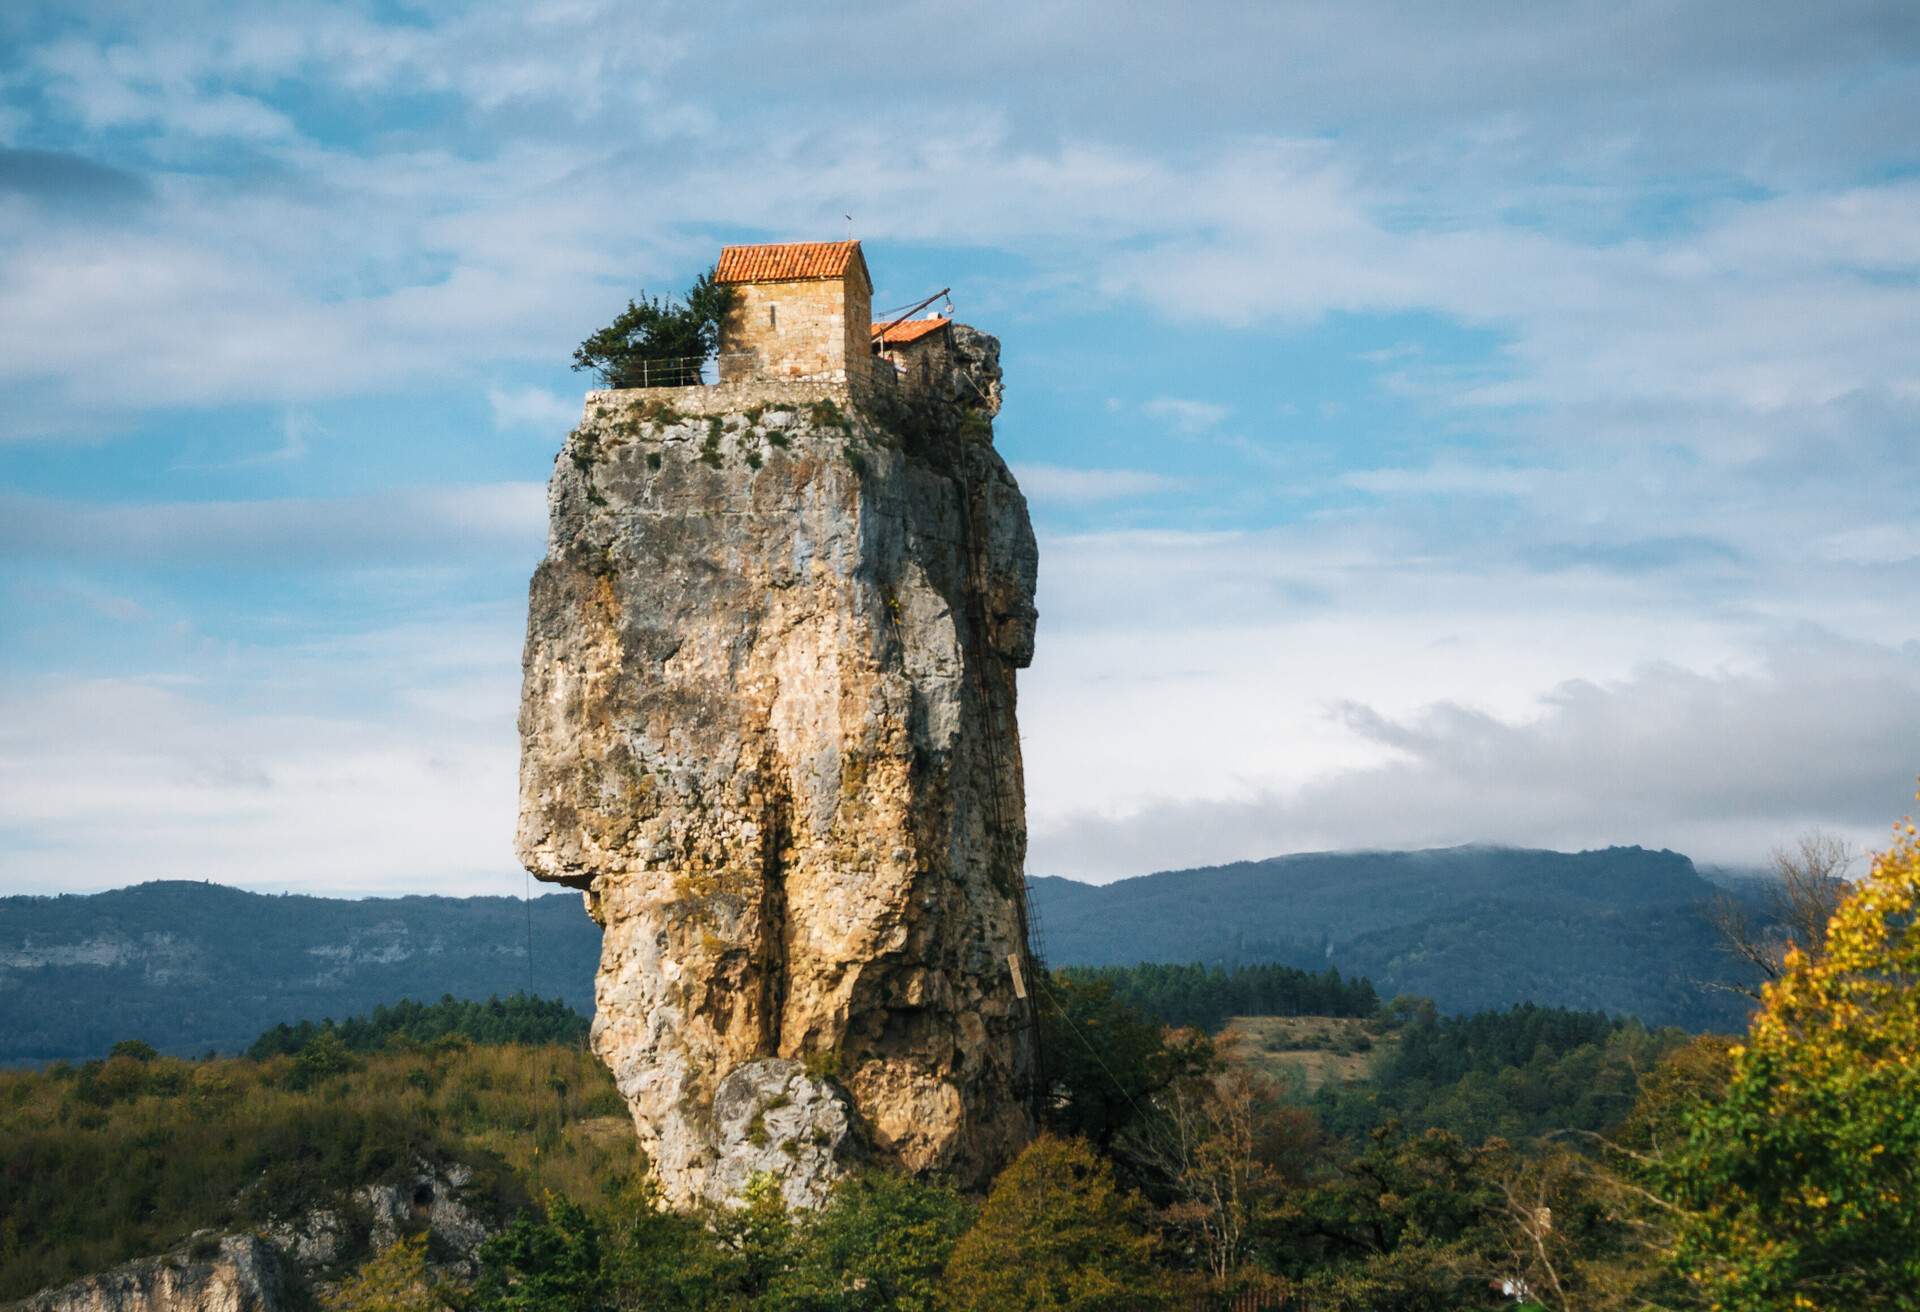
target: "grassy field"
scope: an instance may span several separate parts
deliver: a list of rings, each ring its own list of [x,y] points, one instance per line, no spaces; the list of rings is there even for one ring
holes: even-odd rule
[[[1217,1040],[1219,1051],[1226,1060],[1248,1066],[1276,1080],[1297,1095],[1306,1096],[1328,1083],[1344,1083],[1367,1078],[1395,1040],[1372,1033],[1372,1022],[1361,1018],[1307,1017],[1233,1017]]]

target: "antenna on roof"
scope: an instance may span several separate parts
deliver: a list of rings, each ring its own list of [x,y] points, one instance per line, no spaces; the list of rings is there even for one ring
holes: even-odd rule
[[[844,214],[847,224],[847,234],[848,240],[853,240],[853,216],[850,214]]]

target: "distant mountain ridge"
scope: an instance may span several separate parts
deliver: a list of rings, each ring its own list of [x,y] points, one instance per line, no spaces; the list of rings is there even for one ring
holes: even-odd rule
[[[1732,1028],[1745,1012],[1736,998],[1700,987],[1730,969],[1701,911],[1716,889],[1680,854],[1629,847],[1573,854],[1470,846],[1435,851],[1318,853],[1149,875],[1098,887],[1047,876],[1030,880],[1034,921],[1052,965],[1271,962],[1369,976],[1384,997],[1403,991],[1430,996],[1450,1012],[1503,1006],[1522,1001],[1609,1011],[1692,1028]],[[591,1014],[600,933],[571,892],[533,898],[419,896],[356,900],[252,893],[210,883],[152,882],[94,895],[0,897],[0,1064],[96,1057],[122,1038],[140,1038],[171,1054],[240,1050],[273,1024],[358,1014],[399,999],[482,998],[526,989],[529,912],[532,922],[534,991]]]
[[[555,893],[535,898],[418,896],[359,900],[260,894],[209,883],[163,880],[92,895],[0,897],[0,1063],[100,1056],[118,1039],[139,1038],[176,1055],[239,1051],[274,1023],[353,1015],[399,999],[478,998],[527,990],[530,919],[534,991],[591,1014],[600,935],[575,893]]]
[[[1718,889],[1681,854],[1626,846],[1577,853],[1471,846],[1423,851],[1314,853],[1142,876],[1098,887],[1048,876],[1030,880],[1032,909],[1047,959],[1058,964],[1126,965],[1137,961],[1327,965],[1370,978],[1384,997],[1401,991],[1429,996],[1450,1012],[1500,1007],[1523,1001],[1636,1015],[1650,1023],[1715,1028],[1738,1026],[1746,1009],[1739,999],[1704,983],[1726,978],[1731,968],[1704,913]]]

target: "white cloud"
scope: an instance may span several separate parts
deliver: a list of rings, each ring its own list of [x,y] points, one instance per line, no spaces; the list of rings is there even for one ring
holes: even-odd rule
[[[1883,523],[1863,527],[1837,529],[1807,544],[1813,554],[1830,562],[1861,565],[1894,565],[1920,561],[1920,527],[1909,523]]]
[[[1383,758],[1277,786],[1253,782],[1235,794],[1166,796],[1141,804],[1082,809],[1036,818],[1030,865],[1035,871],[1097,878],[1306,850],[1365,847],[1409,848],[1488,842],[1573,849],[1625,842],[1671,847],[1703,860],[1752,863],[1811,827],[1827,827],[1863,847],[1885,844],[1890,822],[1911,810],[1913,776],[1920,767],[1911,730],[1920,720],[1920,647],[1851,643],[1806,631],[1771,644],[1752,668],[1696,671],[1665,663],[1644,667],[1619,680],[1559,684],[1521,714],[1500,715],[1448,701],[1393,715],[1356,702],[1336,707],[1338,725]]]
[[[1422,468],[1386,468],[1350,471],[1339,478],[1342,483],[1355,489],[1383,496],[1488,496],[1525,497],[1538,490],[1541,480],[1539,471],[1488,466],[1462,457],[1439,457]]]
[[[364,98],[383,92],[456,93],[477,114],[543,105],[579,122],[653,102],[655,78],[682,58],[686,45],[663,15],[643,20],[631,7],[591,1],[523,6],[504,11],[442,12],[393,23],[379,23],[346,4],[307,5],[296,15],[273,4],[180,2],[148,23],[116,6],[103,7],[92,38],[68,37],[37,50],[33,62],[65,108],[93,128],[152,122],[168,133],[245,138],[288,135],[286,119],[233,88],[265,93],[299,79]]]
[[[1498,406],[1636,401],[1673,407],[1726,404],[1757,412],[1830,401],[1866,387],[1908,387],[1917,370],[1903,344],[1920,331],[1920,297],[1908,277],[1920,267],[1920,186],[1898,181],[1835,195],[1719,205],[1700,226],[1671,236],[1605,244],[1513,225],[1494,215],[1438,227],[1388,221],[1399,198],[1358,185],[1330,149],[1308,154],[1267,146],[1195,163],[1191,190],[1205,197],[1193,231],[1115,255],[1105,264],[1107,286],[1177,315],[1232,324],[1301,323],[1334,311],[1362,313],[1432,312],[1510,334],[1507,378],[1445,389],[1457,403]]]
[[[1715,114],[1788,96],[1802,115],[1834,70],[1895,64],[1912,24],[1891,9],[1820,27],[1836,49],[1815,61],[1799,45],[1815,33],[1786,7],[1719,11],[1743,39],[1729,44],[1711,21],[1664,19],[1652,52],[1643,21],[1543,15],[1527,22],[1317,19],[1222,12],[1195,29],[1133,14],[1101,38],[1119,53],[1132,35],[1162,56],[1135,70],[1151,86],[1234,85],[1246,103],[1206,99],[1209,114],[1242,113],[1244,129],[1172,137],[1115,130],[1136,101],[1162,106],[1181,97],[1095,94],[1091,111],[1044,133],[1004,104],[921,134],[892,133],[817,90],[758,68],[751,103],[712,83],[703,45],[724,30],[733,60],[756,48],[809,51],[804,67],[839,67],[857,56],[804,23],[684,24],[588,4],[388,25],[324,4],[300,16],[242,7],[205,36],[177,20],[150,32],[123,16],[31,54],[91,126],[145,123],[214,132],[224,105],[279,175],[254,188],[179,167],[162,143],[162,202],[127,232],[75,234],[63,225],[0,230],[0,292],[11,308],[0,341],[0,376],[60,384],[98,403],[311,399],[516,360],[564,357],[563,325],[593,322],[618,284],[690,267],[712,248],[700,228],[831,228],[849,205],[872,237],[1018,248],[1054,294],[1142,303],[1186,320],[1229,325],[1309,323],[1328,313],[1432,312],[1511,336],[1505,377],[1445,383],[1441,396],[1486,406],[1641,400],[1670,407],[1727,402],[1750,409],[1823,402],[1862,387],[1920,387],[1911,354],[1920,230],[1915,183],[1809,183],[1721,201],[1664,234],[1631,240],[1586,220],[1597,187],[1566,199],[1568,161],[1513,146],[1595,115],[1587,169],[1625,172],[1603,190],[1630,209],[1638,176],[1620,160],[1667,149],[1672,132],[1620,137],[1619,98]],[[484,112],[515,106],[483,154],[406,133],[356,149],[320,145],[274,124],[247,125],[238,109],[299,78],[362,90],[450,91]],[[1023,44],[975,48],[998,90],[964,82],[946,94],[996,104],[1063,47],[1090,39],[1066,8],[1004,16]],[[1232,71],[1254,58],[1293,64],[1363,129],[1330,134],[1312,105],[1270,74],[1245,82]],[[908,5],[885,25],[888,43],[967,46],[937,12]],[[682,121],[700,140],[609,146],[582,122],[631,124]],[[1380,107],[1467,115],[1412,151]],[[1218,401],[1165,397],[1154,412],[1188,432],[1220,424]],[[1799,121],[1739,115],[1741,143],[1793,137]],[[104,397],[85,389],[102,350],[120,362],[126,386]],[[1850,148],[1896,140],[1885,115]],[[1906,69],[1874,83],[1876,103],[1914,76]],[[635,209],[635,177],[667,203]],[[1452,177],[1463,157],[1498,176]],[[1396,77],[1374,77],[1390,49]]]
[[[150,51],[123,44],[104,47],[71,38],[40,50],[36,63],[46,78],[47,92],[92,131],[150,125],[188,137],[236,139],[255,142],[291,138],[296,134],[291,120],[254,97],[197,87],[190,69],[182,66],[183,47],[177,44]]]
[[[874,236],[1027,247],[1044,282],[1072,272],[1071,294],[1095,288],[1182,319],[1235,326],[1305,324],[1331,313],[1432,312],[1509,336],[1503,376],[1460,378],[1414,360],[1399,377],[1430,382],[1433,400],[1484,408],[1636,403],[1665,408],[1679,420],[1703,405],[1756,414],[1831,401],[1862,389],[1920,389],[1908,342],[1920,329],[1920,296],[1909,276],[1920,264],[1920,185],[1896,181],[1839,192],[1720,204],[1698,226],[1657,238],[1606,242],[1514,224],[1497,212],[1405,218],[1411,198],[1362,179],[1366,163],[1343,144],[1264,139],[1167,158],[1084,140],[1036,153],[993,124],[911,141],[857,128],[840,158],[823,160],[813,139],[755,132],[721,172],[690,159],[658,178],[675,201],[671,222],[636,223],[617,161],[583,146],[513,142],[485,161],[433,151],[362,158],[296,145],[282,157],[321,188],[255,195],[177,175],[137,228],[111,234],[51,224],[0,231],[0,291],[11,307],[0,338],[0,378],[86,390],[101,352],[117,359],[123,384],[95,404],[318,398],[483,367],[489,362],[564,358],[566,325],[594,322],[617,296],[609,286],[692,265],[710,250],[697,228],[751,224],[782,230],[825,222],[855,193]],[[1228,417],[1220,400],[1165,395],[1144,408],[1187,434],[1214,429]]]
[[[1040,504],[1087,505],[1149,496],[1181,490],[1189,485],[1187,481],[1149,472],[1123,469],[1086,469],[1044,464],[1016,464],[1013,469],[1023,491],[1030,501]]]
[[[291,463],[304,460],[310,454],[310,440],[325,431],[315,416],[306,411],[290,411],[282,416],[279,426],[279,436],[276,445],[228,460],[206,463],[195,462],[177,466],[183,468],[231,470]]]
[[[535,560],[544,540],[545,490],[535,482],[433,487],[333,499],[297,498],[232,501],[118,503],[67,501],[0,493],[0,554],[18,560],[201,563],[280,568],[316,568],[471,558],[480,551]]]
[[[1164,420],[1180,432],[1191,435],[1216,427],[1223,422],[1231,412],[1225,405],[1191,398],[1157,397],[1144,402],[1141,409],[1149,415]]]
[[[541,388],[529,386],[511,389],[488,387],[487,399],[496,429],[528,427],[555,433],[567,431],[577,420],[580,414],[580,404]]]
[[[238,671],[254,692],[282,688],[284,697],[261,709],[237,709],[220,688],[131,679],[48,679],[16,684],[0,701],[0,832],[10,835],[0,858],[0,886],[19,891],[87,890],[156,878],[206,878],[244,886],[365,894],[410,892],[499,893],[519,888],[510,835],[515,807],[512,640],[496,626],[455,625],[416,636],[440,651],[303,650],[247,653]],[[355,714],[327,713],[313,703],[319,693],[360,701]],[[448,669],[446,651],[476,652]]]
[[[1920,20],[1911,6],[1758,4],[1474,14],[1400,6],[1115,8],[1095,33],[1075,4],[1008,4],[957,28],[947,7],[910,0],[878,22],[828,29],[803,12],[683,14],[568,3],[375,20],[357,7],[180,4],[143,12],[112,5],[17,59],[50,79],[30,121],[0,109],[0,139],[63,140],[128,170],[119,209],[82,215],[0,204],[0,438],[87,435],[163,406],[267,402],[297,417],[314,401],[415,385],[480,390],[516,361],[556,362],[636,286],[675,287],[724,234],[834,232],[849,208],[871,239],[1017,253],[1009,339],[1058,309],[1268,332],[1277,347],[1336,316],[1435,318],[1434,348],[1371,354],[1393,396],[1421,407],[1433,430],[1354,462],[1239,432],[1262,386],[1145,401],[1146,414],[1245,460],[1192,484],[1129,468],[1022,467],[1034,499],[1093,507],[1203,487],[1223,490],[1204,523],[1232,524],[1243,505],[1285,509],[1275,530],[1090,534],[1044,544],[1041,661],[1022,689],[1038,868],[1105,872],[1304,844],[1480,838],[1659,841],[1661,832],[1755,855],[1799,817],[1757,750],[1795,759],[1818,819],[1852,824],[1878,797],[1889,747],[1822,676],[1769,636],[1813,621],[1838,634],[1825,655],[1881,691],[1911,740],[1903,667],[1920,564],[1910,528],[1912,435],[1920,425],[1920,186],[1905,178],[1920,127]],[[395,634],[330,656],[415,670],[355,694],[405,714],[236,711],[283,673],[263,657],[217,691],[134,678],[44,690],[91,738],[66,748],[57,719],[25,719],[74,811],[41,841],[85,845],[114,805],[179,870],[192,837],[164,814],[221,816],[212,867],[236,872],[276,850],[275,825],[343,870],[357,851],[328,825],[455,887],[485,827],[423,743],[473,752],[469,782],[501,808],[512,691],[512,625],[497,625],[479,667],[426,666],[427,637]],[[545,506],[537,484],[351,497],[113,505],[13,496],[0,505],[0,549],[65,570],[134,562],[320,568],[534,558]],[[497,384],[487,394],[495,427],[568,427],[576,408],[544,391]],[[941,122],[909,134],[873,120],[872,104],[918,103],[932,65],[943,67]],[[1576,748],[1621,758],[1589,806],[1554,771]],[[1798,703],[1823,710],[1864,771],[1812,749]],[[98,701],[170,728],[182,751],[86,717]],[[1701,783],[1748,770],[1777,817]],[[1682,750],[1667,728],[1736,746],[1723,765]],[[292,419],[264,460],[321,449]],[[1629,814],[1634,771],[1673,791]],[[17,735],[10,780],[37,787]],[[61,868],[112,863],[103,845]],[[1662,752],[1699,777],[1661,777]],[[420,835],[385,841],[410,810]],[[1301,394],[1300,416],[1338,400]]]
[[[1807,555],[1801,546],[1832,526],[1829,504],[1816,490],[1788,516],[1755,519],[1735,496],[1677,537],[1658,504],[1615,525],[1583,518],[1584,478],[1553,476],[1525,500],[1476,524],[1404,497],[1260,532],[1105,532],[1043,538],[1038,657],[1022,683],[1020,708],[1036,871],[1098,877],[1318,846],[1443,842],[1670,843],[1701,856],[1757,860],[1794,828],[1817,822],[1852,831],[1905,796],[1920,708],[1920,625],[1901,601],[1920,585],[1920,567],[1873,550]],[[1568,742],[1598,791],[1588,802],[1555,798],[1541,763],[1556,741]],[[1477,750],[1490,761],[1485,800],[1477,803],[1455,775]],[[1636,771],[1672,798],[1628,807]],[[1424,772],[1384,775],[1414,746],[1424,753]],[[1660,760],[1703,777],[1685,786],[1651,769]],[[1605,744],[1639,725],[1645,745]]]
[[[281,428],[282,439],[279,445],[258,457],[262,462],[275,463],[304,459],[309,451],[309,440],[323,431],[323,427],[312,414],[304,412],[291,412],[283,416]]]

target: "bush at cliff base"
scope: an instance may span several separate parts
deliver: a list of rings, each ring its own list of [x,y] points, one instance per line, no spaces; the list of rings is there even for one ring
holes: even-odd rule
[[[943,1266],[972,1219],[972,1208],[963,1196],[943,1186],[877,1170],[846,1178],[836,1185],[827,1207],[806,1225],[791,1269],[776,1281],[782,1307],[798,1312],[832,1308],[836,1312],[934,1312],[941,1304]]]
[[[975,1225],[956,1245],[947,1269],[947,1295],[954,1312],[1145,1312],[1170,1306],[1154,1264],[1155,1240],[1145,1231],[1142,1204],[1118,1190],[1111,1165],[1083,1140],[1041,1135],[997,1178]]]
[[[1688,1141],[1665,1167],[1669,1198],[1682,1209],[1676,1261],[1709,1306],[1735,1312],[1818,1309],[1824,1312],[1920,1308],[1920,924],[1920,845],[1911,819],[1896,829],[1896,841],[1834,913],[1823,954],[1792,953],[1781,978],[1767,988],[1744,1045],[1733,1049],[1734,1073],[1725,1100],[1704,1104],[1690,1115]]]

